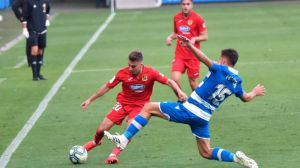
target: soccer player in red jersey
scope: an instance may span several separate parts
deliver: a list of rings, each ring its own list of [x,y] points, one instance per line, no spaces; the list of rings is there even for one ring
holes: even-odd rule
[[[177,39],[177,35],[182,35],[190,39],[191,42],[195,47],[200,48],[200,41],[206,41],[208,38],[207,30],[205,24],[205,20],[198,14],[192,10],[193,6],[192,0],[181,0],[181,12],[177,13],[174,17],[174,32],[166,38],[166,43],[169,47],[171,45],[173,40]],[[172,63],[172,71],[171,75],[173,80],[180,86],[180,82],[179,81],[182,74],[187,70],[187,73],[190,85],[193,91],[197,86],[197,79],[200,75],[200,62],[194,57],[192,52],[185,47],[180,44],[180,40],[178,38],[175,53],[175,57]]]
[[[117,101],[111,110],[104,119],[96,131],[96,133],[93,140],[84,144],[85,149],[88,151],[92,149],[97,146],[102,144],[102,139],[104,135],[104,131],[110,130],[115,124],[121,125],[123,120],[128,116],[128,124],[139,114],[145,103],[149,102],[152,92],[155,80],[163,84],[167,85],[174,90],[180,99],[186,100],[187,96],[173,80],[167,78],[163,74],[152,68],[148,67],[143,64],[143,56],[141,52],[137,51],[133,51],[129,54],[128,61],[128,67],[119,70],[112,79],[101,87],[98,91],[80,105],[84,111],[88,106],[88,105],[96,99],[102,96],[110,90],[120,83],[122,83],[122,91],[118,94],[116,99]],[[123,151],[116,146],[105,162],[107,164],[114,164],[119,162],[117,156]]]

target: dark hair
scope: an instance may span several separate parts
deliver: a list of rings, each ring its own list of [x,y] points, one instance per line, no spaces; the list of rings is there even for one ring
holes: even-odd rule
[[[136,61],[141,62],[139,61],[143,61],[143,54],[141,52],[137,51],[132,51],[129,55],[128,59],[131,61],[135,62]]]
[[[236,62],[237,64],[238,58],[239,56],[237,51],[236,50],[232,48],[227,48],[229,49],[224,49],[221,51],[221,55],[222,57],[226,57],[231,65],[234,66],[235,66]]]

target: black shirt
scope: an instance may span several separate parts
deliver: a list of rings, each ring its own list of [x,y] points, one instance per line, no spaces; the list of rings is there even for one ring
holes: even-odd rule
[[[27,22],[27,27],[29,31],[34,31],[40,33],[45,31],[46,29],[45,23],[47,18],[47,13],[48,15],[50,11],[50,7],[49,0],[24,0],[23,7],[23,16],[24,22]]]
[[[14,13],[18,20],[19,19],[22,23],[23,21],[22,11],[23,5],[23,0],[15,0],[12,5],[12,9]]]

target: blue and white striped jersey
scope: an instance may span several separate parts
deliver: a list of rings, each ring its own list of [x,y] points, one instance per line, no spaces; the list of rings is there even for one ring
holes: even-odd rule
[[[238,71],[230,67],[214,63],[204,79],[195,90],[188,99],[182,106],[187,110],[201,118],[207,121],[209,121],[214,110],[219,107],[226,98],[233,94],[239,97],[243,96],[244,92],[242,88],[242,79],[238,75]]]

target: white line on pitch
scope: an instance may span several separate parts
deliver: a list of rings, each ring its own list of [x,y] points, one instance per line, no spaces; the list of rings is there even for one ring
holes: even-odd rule
[[[48,105],[48,104],[71,73],[74,68],[80,60],[81,60],[88,50],[94,43],[101,34],[106,28],[113,19],[115,15],[115,13],[111,13],[109,17],[106,20],[98,29],[91,38],[75,57],[65,70],[64,72],[52,87],[45,97],[43,99],[36,110],[17,135],[11,143],[6,149],[0,158],[0,168],[5,168],[9,161],[12,155],[16,150],[20,144],[24,139],[30,131],[35,124],[36,122],[45,110]]]
[[[21,67],[27,63],[27,59],[25,58],[22,61],[18,63],[13,67],[13,69],[17,69]],[[24,56],[25,57],[25,56]]]

